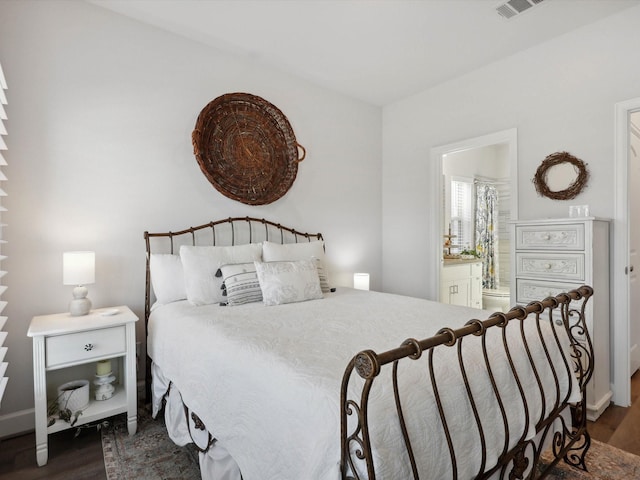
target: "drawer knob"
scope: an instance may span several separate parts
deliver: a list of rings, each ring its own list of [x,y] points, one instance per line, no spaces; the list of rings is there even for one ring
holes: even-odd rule
[[[545,269],[551,269],[552,265],[549,263],[548,263],[544,265]]]
[[[85,351],[89,351],[93,350],[94,346],[93,344],[89,343],[87,345],[86,343],[84,347]]]
[[[556,325],[561,326],[563,325],[563,321],[560,319],[556,319],[555,321]]]

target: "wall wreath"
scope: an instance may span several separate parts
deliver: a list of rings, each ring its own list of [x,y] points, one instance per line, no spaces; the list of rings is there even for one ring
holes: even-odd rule
[[[283,196],[290,188],[297,175],[298,163],[304,159],[306,153],[303,147],[297,143],[293,130],[286,116],[276,107],[261,97],[245,93],[229,93],[215,99],[205,106],[198,116],[192,136],[195,157],[202,171],[211,184],[221,193],[229,198],[251,205],[269,204]]]
[[[567,152],[557,152],[547,156],[538,168],[534,177],[533,182],[539,195],[558,200],[569,200],[574,198],[586,187],[589,177],[589,173],[584,162]],[[563,164],[572,164],[576,172],[576,177],[566,189],[552,191],[548,184],[548,180],[547,176],[551,168]]]

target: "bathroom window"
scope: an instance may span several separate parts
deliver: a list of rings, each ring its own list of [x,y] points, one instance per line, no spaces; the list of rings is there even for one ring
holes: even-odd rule
[[[473,249],[475,244],[474,241],[474,186],[473,179],[460,177],[452,177],[451,184],[451,215],[450,219],[451,225],[451,234],[458,236],[451,242],[459,246],[460,250],[465,249]]]

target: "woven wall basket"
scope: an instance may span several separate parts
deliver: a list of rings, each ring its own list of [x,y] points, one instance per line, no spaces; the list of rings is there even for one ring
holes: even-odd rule
[[[229,93],[214,99],[199,114],[192,136],[195,156],[204,175],[218,191],[229,198],[251,205],[269,204],[280,198],[289,190],[297,175],[298,163],[304,159],[305,151],[297,142],[289,121],[279,109],[261,97],[245,93]]]

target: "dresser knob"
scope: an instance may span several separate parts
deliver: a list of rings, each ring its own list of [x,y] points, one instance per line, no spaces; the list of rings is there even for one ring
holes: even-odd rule
[[[562,320],[558,319],[557,320],[556,318],[555,323],[559,326],[563,325],[563,324]]]
[[[542,238],[545,240],[550,240],[551,237],[550,234],[546,233],[547,234],[542,235]]]
[[[85,351],[91,351],[94,347],[94,345],[90,343],[89,343],[84,346]]]
[[[551,269],[551,264],[548,263],[544,265],[545,269]]]

